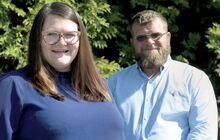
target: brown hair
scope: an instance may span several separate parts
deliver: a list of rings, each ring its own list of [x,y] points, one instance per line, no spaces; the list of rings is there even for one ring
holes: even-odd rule
[[[163,23],[166,30],[168,30],[168,26],[167,19],[161,14],[155,11],[151,10],[144,10],[139,12],[133,16],[131,22],[131,27],[134,24],[147,24],[153,20],[158,19],[160,19]]]
[[[78,24],[81,35],[79,41],[80,47],[77,55],[71,64],[70,77],[72,87],[76,92],[80,98],[85,100],[92,101],[110,101],[111,97],[109,96],[107,88],[104,80],[97,70],[95,65],[91,48],[85,27],[81,18],[77,12],[73,10],[70,6],[64,3],[59,2],[55,2],[44,5],[36,16],[31,29],[29,40],[28,58],[29,72],[32,76],[30,79],[32,85],[44,95],[50,96],[58,100],[62,100],[65,98],[57,94],[56,81],[56,77],[57,72],[44,60],[42,56],[41,49],[42,29],[46,18],[50,15],[55,15],[60,16],[63,18],[68,19]]]

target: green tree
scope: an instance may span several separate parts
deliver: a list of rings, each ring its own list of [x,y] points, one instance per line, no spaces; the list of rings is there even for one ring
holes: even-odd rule
[[[213,23],[213,26],[209,28],[208,28],[206,36],[208,40],[206,46],[209,50],[210,54],[211,53],[209,61],[209,66],[208,64],[207,70],[214,72],[210,75],[213,82],[214,86],[216,90],[216,91],[220,91],[219,83],[220,79],[220,46],[220,24],[216,23]],[[220,96],[218,96],[218,103],[220,103]]]
[[[0,58],[1,62],[5,62],[4,65],[1,65],[0,73],[4,70],[7,70],[8,68],[20,66],[24,64],[25,62],[26,55],[25,54],[27,50],[26,49],[27,40],[22,37],[26,36],[27,32],[25,28],[21,25],[18,23],[13,23],[14,19],[11,17],[15,16],[21,18],[21,19],[25,17],[26,13],[22,9],[18,8],[13,4],[10,1],[4,0],[0,2],[0,20],[1,18],[0,27],[0,31],[1,35],[0,40]]]

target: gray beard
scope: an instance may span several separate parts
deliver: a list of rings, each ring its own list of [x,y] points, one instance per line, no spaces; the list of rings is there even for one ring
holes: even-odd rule
[[[168,56],[169,55],[171,51],[171,47],[169,46],[165,47],[159,47],[158,50],[158,54],[156,55],[151,53],[151,51],[146,49],[141,51],[140,53],[135,52],[135,57],[138,64],[143,67],[150,69],[158,68],[162,66],[167,60]]]

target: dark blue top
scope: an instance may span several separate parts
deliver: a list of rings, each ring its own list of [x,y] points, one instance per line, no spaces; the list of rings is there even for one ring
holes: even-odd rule
[[[59,73],[58,78],[58,88],[59,94],[65,96],[65,101],[58,101],[51,97],[42,95],[36,90],[32,86],[27,80],[27,67],[19,70],[5,74],[0,77],[0,139],[5,140],[122,140],[123,124],[121,116],[113,103],[109,102],[93,102],[83,101],[79,99],[71,88],[69,79],[66,73]]]

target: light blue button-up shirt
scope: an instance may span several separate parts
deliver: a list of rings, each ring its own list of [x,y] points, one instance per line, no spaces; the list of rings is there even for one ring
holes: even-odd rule
[[[121,113],[124,118],[125,126],[125,134],[126,140],[217,140],[217,115],[218,115],[215,95],[210,81],[206,74],[200,70],[187,64],[173,60],[169,57],[167,62],[161,67],[161,71],[152,78],[148,78],[146,74],[141,70],[139,66],[135,64],[111,76],[108,80],[110,90]]]

